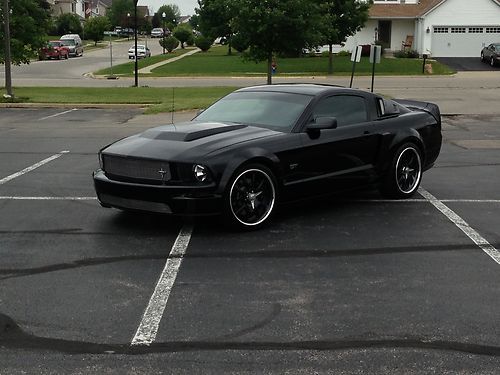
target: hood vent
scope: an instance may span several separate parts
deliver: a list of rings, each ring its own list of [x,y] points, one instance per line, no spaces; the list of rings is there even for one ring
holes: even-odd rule
[[[147,131],[142,134],[143,137],[152,139],[161,140],[181,141],[188,142],[196,140],[210,136],[228,132],[240,129],[247,127],[247,125],[225,125],[214,127],[205,128],[198,126],[183,125],[176,127],[176,131],[168,131],[156,129],[152,129]]]

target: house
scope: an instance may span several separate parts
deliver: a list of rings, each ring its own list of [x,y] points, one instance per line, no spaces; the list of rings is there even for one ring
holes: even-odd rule
[[[370,10],[369,19],[362,30],[347,40],[345,48],[351,50],[357,45],[373,43],[377,41],[385,47],[393,51],[404,49],[416,50],[420,55],[425,54],[435,57],[478,57],[483,46],[496,42],[500,42],[500,0],[375,0]]]

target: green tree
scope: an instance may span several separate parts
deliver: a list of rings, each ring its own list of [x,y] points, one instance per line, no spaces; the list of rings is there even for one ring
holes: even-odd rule
[[[111,26],[108,18],[104,16],[94,17],[90,18],[86,21],[84,31],[86,38],[94,41],[96,46],[98,41],[103,40],[104,36],[104,31],[109,30]]]
[[[75,14],[66,13],[61,15],[56,18],[56,28],[59,35],[68,34],[82,34],[82,26],[79,17]]]
[[[132,27],[132,20],[134,12],[134,0],[113,0],[111,6],[107,12],[107,16],[109,19],[112,26],[117,26]],[[132,15],[129,17],[126,15],[128,14]]]
[[[359,1],[357,0],[322,0],[320,3],[320,13],[322,16],[319,24],[321,25],[322,43],[329,45],[329,60],[328,73],[333,74],[333,57],[332,48],[334,44],[343,44],[349,36],[353,35],[362,29],[368,19],[369,10],[374,0]]]
[[[154,15],[152,21],[153,27],[163,27],[163,25],[170,30],[172,30],[178,25],[181,15],[179,7],[174,4],[169,5],[162,5]],[[165,13],[165,18],[162,17],[163,13]]]
[[[231,41],[233,34],[233,20],[238,12],[240,0],[198,0],[199,7],[195,10],[198,16],[199,30],[202,34],[215,39],[219,37],[224,37],[228,42],[228,54],[231,55],[232,51],[232,45]]]
[[[32,56],[37,53],[40,48],[46,44],[47,32],[51,25],[50,12],[50,7],[45,0],[17,0],[9,2],[11,11],[10,18],[11,63],[17,65],[29,63]],[[5,64],[5,38],[3,20],[3,16],[0,25],[0,63]],[[3,0],[0,3],[0,15],[3,15]]]
[[[250,59],[257,61],[267,61],[267,83],[272,84],[272,73],[273,59],[275,55],[295,53],[306,45],[317,43],[320,36],[316,26],[320,14],[315,0],[239,0],[239,12],[233,20],[234,26],[234,31],[240,33],[242,37],[248,40],[249,50],[244,54]]]
[[[173,32],[173,36],[180,41],[181,45],[181,48],[184,48],[184,43],[188,42],[189,40],[193,38],[193,32],[189,24],[181,24],[176,27]]]

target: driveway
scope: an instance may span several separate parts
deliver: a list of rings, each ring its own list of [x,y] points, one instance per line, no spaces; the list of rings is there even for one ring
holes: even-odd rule
[[[478,57],[438,57],[434,58],[441,63],[447,65],[451,68],[457,71],[495,71],[500,69],[497,67],[492,67],[488,64],[481,62],[479,55]]]

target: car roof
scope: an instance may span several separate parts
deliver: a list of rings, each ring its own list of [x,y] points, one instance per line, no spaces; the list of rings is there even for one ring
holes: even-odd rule
[[[359,92],[359,90],[344,88],[346,87],[324,84],[306,84],[301,83],[297,84],[284,84],[264,85],[254,86],[243,88],[236,91],[239,92],[256,92],[260,91],[273,92],[282,92],[300,94],[310,95],[315,96],[321,94],[325,92],[346,91],[355,91]]]

